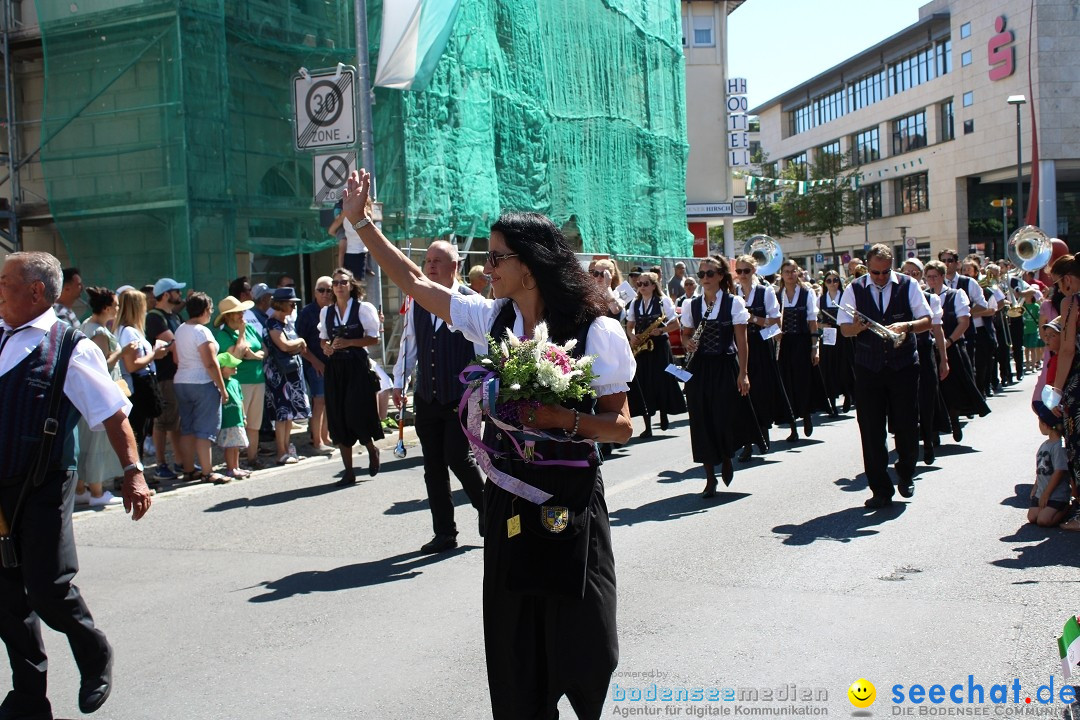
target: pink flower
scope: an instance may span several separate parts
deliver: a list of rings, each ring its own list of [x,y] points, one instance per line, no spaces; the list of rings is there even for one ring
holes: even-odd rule
[[[546,352],[546,358],[560,368],[563,374],[567,374],[571,372],[573,368],[571,360],[562,350],[555,346],[550,346]]]

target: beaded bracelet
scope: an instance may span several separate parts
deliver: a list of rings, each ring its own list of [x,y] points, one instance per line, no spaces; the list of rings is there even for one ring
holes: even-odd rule
[[[572,428],[570,431],[566,431],[568,436],[572,437],[577,435],[579,429],[580,421],[580,413],[576,408],[574,411],[574,423]]]

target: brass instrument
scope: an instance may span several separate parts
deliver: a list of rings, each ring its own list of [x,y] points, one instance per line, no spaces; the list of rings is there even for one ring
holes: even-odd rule
[[[892,343],[894,347],[898,347],[904,343],[907,333],[898,333],[891,330],[887,327],[873,320],[849,305],[846,304],[840,307],[853,316],[860,318],[868,324],[868,329],[885,340]]]
[[[635,358],[641,351],[651,351],[654,347],[654,342],[651,338],[651,334],[653,330],[664,327],[669,322],[665,316],[661,315],[643,331],[635,334],[636,344],[632,351]]]
[[[1020,317],[1023,313],[1023,299],[1017,297],[1011,286],[1011,277],[1018,277],[1025,272],[1039,272],[1050,262],[1052,254],[1052,240],[1038,227],[1029,225],[1016,230],[1010,238],[1006,248],[1006,257],[1016,269],[1005,274],[1005,293],[1008,304],[1007,313],[1008,317]]]
[[[704,307],[701,321],[695,329],[691,339],[696,345],[700,340],[701,335],[706,327],[706,322],[713,309],[713,306],[720,298],[722,294],[718,293],[712,304],[705,306],[704,296],[702,296],[702,303]],[[684,356],[683,367],[688,369],[697,350],[693,351],[687,351]],[[684,308],[685,313],[689,308]]]
[[[771,275],[777,272],[784,260],[784,255],[778,242],[770,236],[759,234],[749,238],[743,246],[742,253],[753,257],[757,268],[757,273],[762,276]]]

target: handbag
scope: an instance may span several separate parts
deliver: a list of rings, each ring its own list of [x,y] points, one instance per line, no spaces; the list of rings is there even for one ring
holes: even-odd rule
[[[131,398],[132,392],[126,381],[122,377],[114,380],[114,382],[117,386],[120,391],[125,398]]]
[[[145,373],[140,375],[132,375],[133,386],[133,404],[138,407],[144,418],[158,418],[164,411],[164,400],[157,382],[156,373]]]

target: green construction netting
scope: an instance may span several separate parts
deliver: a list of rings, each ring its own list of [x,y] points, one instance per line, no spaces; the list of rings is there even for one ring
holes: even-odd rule
[[[136,284],[169,275],[218,294],[236,273],[236,252],[288,255],[331,247],[312,202],[311,154],[293,149],[291,78],[301,65],[313,69],[355,63],[353,3],[316,0],[37,0],[46,61],[41,160],[50,207],[71,258],[93,282]],[[685,90],[678,1],[669,0],[463,0],[451,40],[426,92],[375,91],[374,130],[379,198],[385,205],[385,229],[393,238],[483,235],[503,209],[539,211],[578,230],[586,252],[688,255],[691,240],[685,224]],[[381,2],[368,2],[371,65],[377,58]]]

